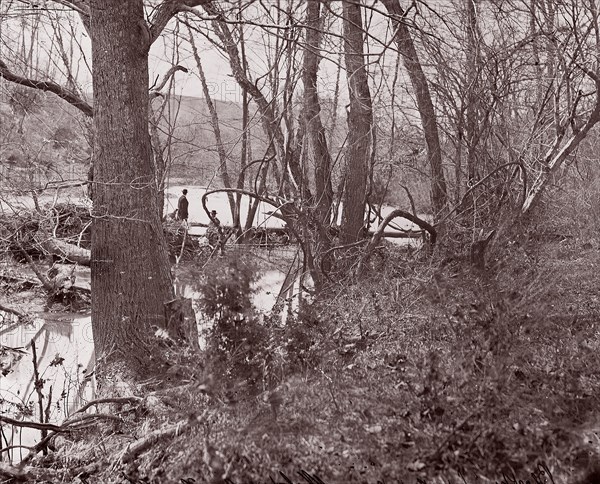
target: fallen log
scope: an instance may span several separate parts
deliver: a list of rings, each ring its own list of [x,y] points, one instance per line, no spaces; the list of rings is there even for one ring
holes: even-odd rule
[[[76,246],[72,244],[53,238],[48,238],[40,244],[44,250],[45,250],[51,255],[62,258],[68,261],[89,267],[91,257],[90,250]]]
[[[422,238],[423,231],[419,230],[404,230],[400,231],[383,231],[382,238],[408,238],[415,239]],[[376,231],[370,231],[366,234],[371,237],[375,235]]]
[[[19,320],[26,319],[27,315],[24,313],[18,310],[8,306],[6,306],[0,303],[0,311],[7,313],[9,313],[17,317]]]
[[[34,279],[30,277],[14,275],[9,273],[1,272],[0,275],[0,280],[4,281],[10,284],[15,284],[20,286],[24,290],[33,289],[31,288],[40,286],[39,280]]]

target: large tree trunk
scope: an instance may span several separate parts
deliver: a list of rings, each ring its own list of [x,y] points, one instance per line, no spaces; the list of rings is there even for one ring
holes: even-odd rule
[[[143,0],[94,0],[91,6],[91,25],[94,103],[94,204],[91,257],[92,323],[96,354],[106,362],[121,361],[134,371],[148,364],[152,355],[145,344],[152,324],[164,325],[164,303],[174,298],[166,245],[159,216],[148,127],[148,59],[149,33],[144,19]]]
[[[371,142],[372,114],[372,104],[364,60],[364,42],[362,24],[362,7],[358,2],[343,1],[343,23],[346,67],[349,91],[348,130],[348,146],[346,152],[347,169],[340,234],[340,239],[343,244],[355,242],[360,238],[364,223]]]
[[[427,79],[424,73],[409,29],[403,19],[405,13],[398,0],[381,0],[392,17],[392,24],[396,32],[395,40],[402,57],[414,90],[418,109],[426,141],[432,180],[432,202],[434,214],[440,215],[447,203],[447,188],[442,163],[442,157],[436,117]]]

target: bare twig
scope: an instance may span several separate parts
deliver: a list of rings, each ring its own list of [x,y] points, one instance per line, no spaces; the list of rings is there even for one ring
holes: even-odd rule
[[[180,434],[202,419],[202,415],[192,420],[184,420],[164,429],[155,430],[142,439],[139,439],[127,447],[121,458],[122,463],[127,463],[135,460],[138,456],[154,446],[158,442],[163,439],[176,436]]]
[[[44,380],[40,378],[37,362],[37,355],[35,341],[33,338],[31,342],[33,364],[34,374],[34,387],[38,397],[38,402],[39,418],[41,423],[44,424],[44,418],[43,395],[42,391]],[[41,436],[43,440],[47,435],[47,428],[41,428]],[[47,453],[46,449],[44,449],[45,456]]]
[[[49,291],[54,291],[54,286],[49,280],[44,273],[40,270],[38,266],[32,258],[27,252],[19,241],[13,236],[13,241],[17,246],[19,250],[30,265],[32,269],[42,284],[45,289]]]
[[[183,237],[180,251],[179,256],[176,257],[176,265],[178,265],[183,255],[188,232],[187,224],[184,228],[184,233]]]
[[[50,411],[52,400],[52,394],[53,388],[51,384],[48,395],[48,401],[46,406],[44,415],[45,417],[45,423],[49,423],[50,417]]]
[[[128,404],[132,405],[142,403],[143,399],[139,397],[135,397],[125,397],[105,398],[93,400],[89,402],[79,409],[74,412],[74,414],[82,413],[88,409],[92,406],[107,403],[124,404]]]
[[[32,450],[33,448],[32,446],[18,445],[11,445],[11,446],[0,448],[0,454],[3,452],[9,452],[12,450],[16,449],[20,449],[24,448],[25,449]]]
[[[160,91],[162,90],[169,80],[176,72],[181,71],[185,73],[189,73],[188,69],[183,66],[175,65],[170,68],[165,75],[160,83],[156,87],[152,87],[150,91],[150,95],[151,99],[158,96],[162,95]]]
[[[42,423],[27,421],[23,421],[0,415],[0,422],[6,423],[12,425],[19,427],[27,428],[31,428],[43,431],[65,432],[69,430],[58,425],[46,423]]]

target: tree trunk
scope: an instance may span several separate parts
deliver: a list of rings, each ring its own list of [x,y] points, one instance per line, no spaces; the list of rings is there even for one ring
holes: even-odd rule
[[[280,119],[275,113],[274,104],[269,102],[258,87],[248,76],[243,67],[238,46],[227,23],[222,20],[216,20],[212,22],[216,34],[222,43],[228,59],[233,76],[242,89],[248,93],[256,104],[259,111],[264,132],[271,142],[276,154],[276,158],[279,164],[273,163],[270,167],[278,185],[281,195],[290,188],[289,180],[293,188],[291,192],[296,192],[301,183],[297,178],[298,173],[293,173],[286,167],[285,138],[280,125]],[[222,13],[219,6],[210,2],[202,5],[207,14],[220,17]]]
[[[332,162],[326,138],[325,130],[320,117],[320,106],[317,88],[317,78],[319,66],[322,25],[320,11],[321,2],[308,0],[307,9],[306,47],[304,51],[304,69],[303,73],[304,95],[304,113],[309,143],[314,153],[315,175],[315,194],[316,216],[321,223],[329,226],[333,199],[333,189],[331,179]]]
[[[158,130],[159,126],[159,122],[152,109],[151,104],[149,107],[150,133],[150,137],[152,149],[152,154],[154,162],[155,179],[156,187],[156,193],[160,220],[162,220],[164,215],[165,193],[165,185],[167,166],[166,161],[164,157],[162,143],[161,143]]]
[[[362,7],[358,2],[343,1],[343,24],[346,67],[349,91],[348,130],[348,146],[346,152],[347,170],[340,233],[340,239],[343,244],[355,242],[360,238],[364,223],[371,142],[372,116],[372,104],[364,60],[364,42],[362,24]]]
[[[588,133],[600,120],[600,77],[596,84],[597,91],[594,109],[591,113],[587,121],[581,130],[571,136],[565,144],[559,149],[551,149],[549,154],[544,159],[542,165],[544,168],[537,176],[535,180],[529,189],[521,209],[522,214],[528,213],[539,199],[551,177],[563,163],[570,154],[574,152],[583,139],[585,139]]]
[[[478,18],[476,7],[475,0],[465,0],[466,10],[466,33],[467,41],[466,64],[466,117],[466,124],[465,128],[467,152],[467,181],[469,188],[476,182],[477,174],[477,167],[479,136],[479,75],[478,71],[481,60],[480,56]],[[471,192],[471,204],[475,197],[475,192]]]
[[[211,97],[209,88],[199,54],[194,40],[192,31],[188,25],[189,42],[192,48],[193,56],[195,60],[203,91],[203,95],[211,117],[211,121],[220,163],[219,167],[219,171],[224,188],[232,188],[227,163],[227,156],[222,138],[219,119],[216,107]],[[227,191],[227,195],[231,213],[235,226],[237,208],[233,194]]]
[[[443,211],[447,203],[447,188],[442,163],[442,157],[436,117],[427,79],[424,73],[409,29],[402,19],[405,13],[398,0],[381,0],[392,17],[392,24],[396,32],[395,40],[399,50],[403,57],[404,63],[413,87],[425,137],[432,180],[432,206],[434,213],[439,216]]]
[[[152,324],[164,326],[165,311],[164,303],[174,297],[167,252],[158,209],[148,126],[148,62],[149,32],[145,22],[142,0],[96,0],[91,3],[91,28],[93,72],[95,146],[94,151],[94,204],[91,257],[92,323],[96,355],[107,363],[122,361],[133,371],[142,369],[151,362],[150,350],[145,343]]]

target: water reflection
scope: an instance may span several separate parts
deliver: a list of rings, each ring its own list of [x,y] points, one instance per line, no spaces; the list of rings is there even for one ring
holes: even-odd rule
[[[0,413],[14,417],[39,421],[38,402],[33,373],[33,356],[31,341],[35,342],[37,357],[36,361],[40,377],[45,382],[42,391],[44,398],[42,405],[44,410],[50,401],[49,414],[49,422],[60,422],[66,418],[72,410],[81,406],[82,402],[93,398],[94,389],[92,380],[88,377],[93,367],[94,357],[90,317],[63,313],[41,314],[28,324],[3,325],[0,335],[0,344],[7,353],[18,351],[22,352],[21,357],[13,360],[5,375],[0,375]],[[4,440],[5,445],[33,445],[40,440],[40,432],[33,429],[23,429],[11,426],[3,426]],[[22,448],[12,455],[13,460],[21,459],[28,452]]]
[[[267,312],[271,310],[276,302],[283,283],[286,278],[287,271],[271,269],[263,272],[252,286],[253,293],[251,299],[254,306],[260,312]],[[176,296],[190,298],[195,301],[199,300],[201,295],[197,286],[197,281],[194,280],[192,275],[186,273],[185,269],[179,269],[174,275],[174,286]],[[202,312],[199,304],[194,304],[198,321],[202,319]]]
[[[12,315],[0,312],[0,347],[5,351],[0,351],[0,367],[6,374],[0,373],[0,413],[17,418],[39,421],[38,408],[38,397],[35,390],[32,347],[30,342],[35,341],[37,356],[36,361],[40,377],[45,382],[42,391],[44,396],[43,407],[50,401],[50,421],[58,423],[68,417],[71,412],[93,397],[93,386],[87,377],[93,369],[94,359],[91,317],[65,313],[41,313],[28,324],[19,323]],[[287,273],[276,270],[266,270],[254,284],[253,303],[259,311],[267,312],[274,306]],[[210,326],[203,316],[198,300],[200,295],[193,277],[188,274],[181,273],[174,278],[176,295],[194,299],[200,334]],[[40,438],[39,431],[32,429],[22,429],[3,426],[5,445],[34,445]]]
[[[37,357],[36,361],[40,377],[44,382],[42,408],[46,408],[49,404],[49,423],[60,423],[86,402],[94,398],[95,389],[93,378],[94,354],[91,317],[65,313],[41,313],[29,324],[20,323],[13,315],[0,312],[0,365],[5,369],[5,376],[0,371],[0,414],[23,420],[40,421],[39,409],[34,376],[32,341],[35,342]],[[278,300],[289,298],[297,289],[291,270],[280,270],[269,268],[263,272],[253,286],[252,302],[259,312],[269,312]],[[200,345],[204,347],[204,335],[212,323],[203,317],[199,301],[200,295],[196,281],[190,273],[181,270],[175,276],[175,295],[193,299],[199,325]],[[32,446],[41,440],[41,432],[35,429],[21,428],[4,424],[1,429],[3,446]],[[0,459],[18,462],[27,455],[28,449],[17,448],[1,454]],[[8,357],[2,359],[2,348]]]

